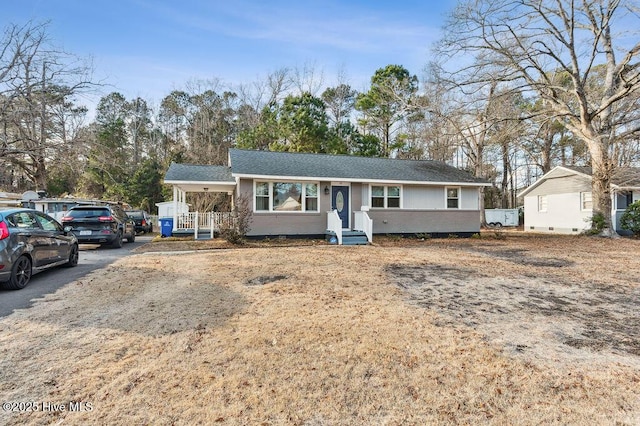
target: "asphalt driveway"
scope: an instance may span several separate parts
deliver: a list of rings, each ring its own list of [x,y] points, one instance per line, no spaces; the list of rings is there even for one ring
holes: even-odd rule
[[[35,299],[41,298],[47,294],[53,293],[60,288],[84,276],[90,272],[108,265],[120,258],[130,255],[134,249],[150,242],[153,237],[149,235],[138,235],[134,243],[126,243],[120,249],[103,248],[97,245],[80,245],[80,256],[78,266],[72,268],[58,267],[40,273],[33,276],[28,286],[24,289],[15,291],[7,290],[0,290],[0,317],[8,316],[17,309],[22,309],[30,307]]]

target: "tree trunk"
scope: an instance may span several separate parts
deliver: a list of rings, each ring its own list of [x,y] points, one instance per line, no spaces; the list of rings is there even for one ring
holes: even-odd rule
[[[547,124],[545,133],[544,142],[542,147],[542,151],[541,156],[542,162],[541,166],[543,175],[547,173],[552,169],[552,153],[554,133],[550,124]]]
[[[509,208],[509,204],[510,196],[508,189],[510,170],[509,148],[507,144],[503,143],[501,146],[502,156],[502,164],[503,168],[501,185],[501,207],[504,209]]]
[[[34,158],[34,165],[33,163],[34,174],[33,179],[36,186],[36,189],[41,190],[46,190],[47,186],[47,182],[46,165],[44,157],[40,156]]]
[[[592,168],[592,225],[596,227],[598,220],[602,221],[601,228],[599,235],[611,237],[616,235],[612,225],[612,205],[611,178],[613,171],[613,165],[609,159],[607,153],[599,141],[588,141],[591,154]]]

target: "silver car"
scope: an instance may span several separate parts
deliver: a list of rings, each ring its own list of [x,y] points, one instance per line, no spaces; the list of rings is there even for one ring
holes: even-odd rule
[[[33,274],[55,266],[64,265],[72,267],[78,264],[79,251],[77,238],[69,230],[65,230],[55,219],[43,213],[31,209],[17,208],[16,209],[0,210],[0,285],[6,289],[16,290],[26,287]]]

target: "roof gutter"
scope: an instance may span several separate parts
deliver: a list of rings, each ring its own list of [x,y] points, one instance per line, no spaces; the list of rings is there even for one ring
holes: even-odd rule
[[[406,184],[436,186],[486,187],[492,186],[492,184],[487,182],[444,182],[422,181],[398,180],[369,179],[337,177],[287,176],[265,175],[244,174],[238,173],[232,173],[232,176],[237,178],[269,180],[270,181],[329,181],[357,183],[372,183],[387,184],[391,183],[400,184]]]

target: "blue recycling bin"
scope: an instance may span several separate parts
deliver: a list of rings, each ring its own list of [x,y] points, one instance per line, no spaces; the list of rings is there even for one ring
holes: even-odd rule
[[[161,237],[168,237],[172,236],[173,224],[173,218],[162,218],[160,219],[161,225]]]

